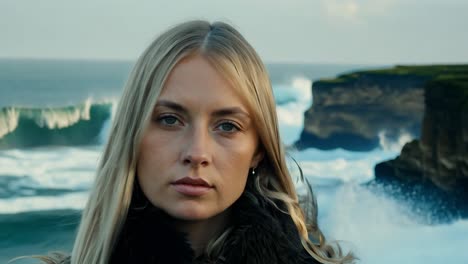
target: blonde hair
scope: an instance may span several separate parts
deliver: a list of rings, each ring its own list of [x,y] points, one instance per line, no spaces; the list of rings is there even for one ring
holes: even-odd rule
[[[296,191],[286,164],[285,151],[280,140],[274,99],[271,86],[266,69],[256,52],[237,30],[225,23],[220,22],[210,23],[203,21],[190,21],[178,25],[160,35],[142,54],[131,72],[117,109],[109,137],[98,168],[95,183],[83,212],[81,221],[71,256],[71,264],[92,263],[104,264],[108,262],[128,212],[134,186],[140,141],[151,116],[152,111],[167,77],[176,64],[182,59],[193,54],[199,54],[208,60],[238,91],[245,101],[254,119],[260,140],[260,146],[265,155],[258,169],[259,175],[255,184],[257,191],[275,205],[275,201],[280,200],[286,205],[287,212],[292,218],[300,235],[303,246],[312,257],[322,263],[351,263],[355,258],[350,254],[343,256],[339,247],[333,247],[326,243],[325,239],[317,225],[316,213],[308,218],[300,207]],[[208,251],[216,253],[227,236],[226,232],[208,246]],[[313,212],[316,212],[315,204],[311,204]],[[316,243],[311,242],[309,235],[313,237]]]

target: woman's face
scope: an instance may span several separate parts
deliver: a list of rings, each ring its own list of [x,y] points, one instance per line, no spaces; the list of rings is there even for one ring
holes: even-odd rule
[[[138,179],[144,193],[153,205],[162,209],[175,218],[186,220],[203,220],[219,214],[226,210],[240,197],[245,187],[249,169],[256,166],[263,154],[257,152],[258,138],[252,119],[244,103],[225,79],[203,57],[196,55],[183,60],[175,66],[166,83],[154,108],[151,123],[145,132],[141,143],[137,171]]]

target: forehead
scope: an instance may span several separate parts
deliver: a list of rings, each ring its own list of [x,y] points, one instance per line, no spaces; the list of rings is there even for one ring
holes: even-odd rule
[[[195,55],[184,59],[177,64],[170,73],[158,99],[158,100],[167,100],[174,101],[181,104],[187,105],[205,105],[214,107],[235,106],[248,109],[238,92],[210,62],[200,55]]]

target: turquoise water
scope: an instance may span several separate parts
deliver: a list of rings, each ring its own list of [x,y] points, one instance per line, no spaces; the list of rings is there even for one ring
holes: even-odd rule
[[[53,250],[70,250],[81,210],[85,204],[115,105],[131,66],[131,62],[56,61],[0,60],[0,263],[19,255],[43,254]],[[381,137],[380,148],[367,152],[353,152],[340,149],[325,151],[314,149],[291,153],[299,162],[306,176],[312,184],[319,203],[319,222],[328,238],[347,241],[342,244],[356,253],[364,263],[468,263],[468,221],[454,219],[448,223],[429,225],[427,219],[437,212],[415,212],[411,210],[411,202],[395,198],[391,193],[367,188],[362,185],[374,179],[373,168],[376,163],[395,157],[405,142],[411,140],[411,136],[402,134],[399,140],[391,142]],[[312,104],[311,83],[319,77],[328,77],[357,67],[342,65],[269,65],[277,103],[282,139],[287,146],[299,137],[303,124],[303,112]]]

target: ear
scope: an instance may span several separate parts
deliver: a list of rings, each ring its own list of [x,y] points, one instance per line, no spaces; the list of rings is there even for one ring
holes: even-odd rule
[[[263,149],[258,148],[256,151],[256,152],[252,158],[252,160],[250,166],[252,168],[256,168],[260,162],[264,157],[264,153]]]

